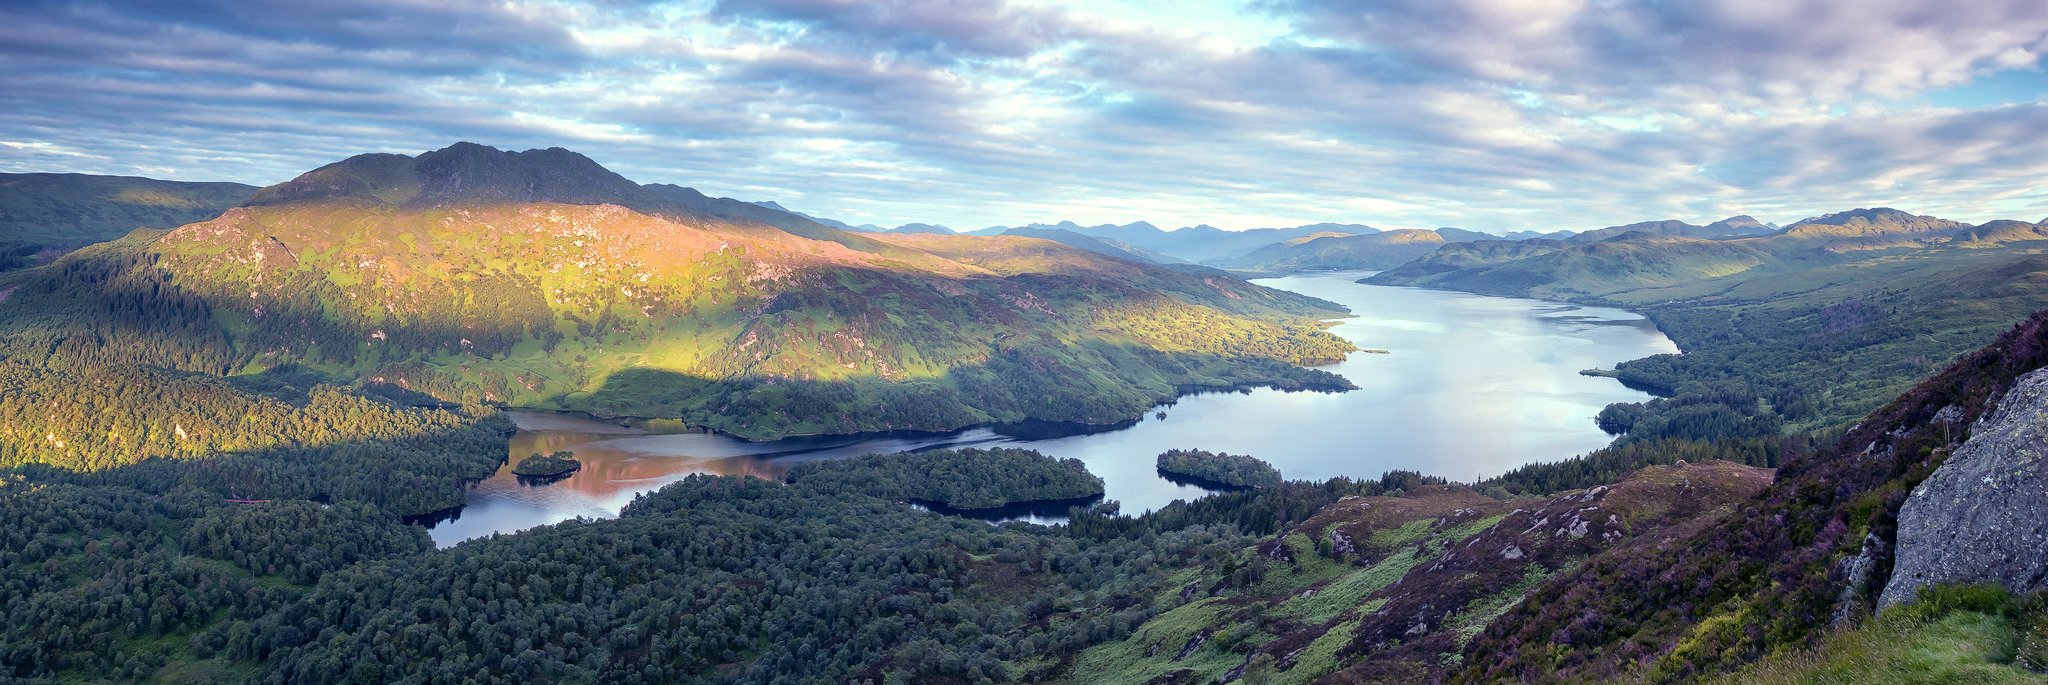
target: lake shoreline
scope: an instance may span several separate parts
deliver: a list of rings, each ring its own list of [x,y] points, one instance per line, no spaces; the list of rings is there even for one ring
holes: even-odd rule
[[[520,406],[507,406],[500,409],[521,430],[566,430],[569,426],[548,421],[552,417],[578,418],[616,428],[616,435],[670,435],[693,434],[714,435],[749,443],[762,444],[794,439],[861,440],[883,438],[939,438],[955,436],[974,430],[985,429],[1010,437],[1023,437],[1050,432],[1062,435],[1077,435],[1118,430],[1136,423],[1154,412],[1175,406],[1184,398],[1214,394],[1245,394],[1255,390],[1268,389],[1284,393],[1322,393],[1335,394],[1356,391],[1355,387],[1320,386],[1283,388],[1273,383],[1221,385],[1188,384],[1176,386],[1174,396],[1156,402],[1133,417],[1108,422],[1086,422],[1028,418],[1012,422],[982,422],[949,429],[927,429],[907,428],[845,433],[795,433],[770,437],[752,437],[709,427],[684,427],[678,430],[651,429],[618,422],[683,422],[679,418],[600,414],[586,410]],[[1351,354],[1387,354],[1386,350],[1360,349]]]
[[[638,496],[694,474],[779,479],[802,462],[975,446],[1029,449],[1059,458],[1081,459],[1104,483],[1104,498],[1133,515],[1229,490],[1158,474],[1153,457],[1167,450],[1192,448],[1257,456],[1296,480],[1373,479],[1390,470],[1408,470],[1464,482],[1508,471],[1523,464],[1567,459],[1613,443],[1593,419],[1608,403],[1649,401],[1655,396],[1612,379],[1582,376],[1579,372],[1673,351],[1674,344],[1646,317],[1634,312],[1556,302],[1357,284],[1340,273],[1283,279],[1263,284],[1344,303],[1355,314],[1332,322],[1331,330],[1360,348],[1341,363],[1321,368],[1359,387],[1347,392],[1282,391],[1269,386],[1160,386],[1164,397],[1136,417],[1110,423],[1031,421],[963,426],[944,431],[904,430],[755,440],[663,422],[534,408],[506,409],[522,428],[507,447],[515,457],[569,450],[586,463],[583,471],[549,484],[523,482],[503,469],[470,488],[458,519],[429,530],[437,545],[573,519],[611,517]],[[1073,501],[1022,509],[958,513],[980,519],[1058,523]]]

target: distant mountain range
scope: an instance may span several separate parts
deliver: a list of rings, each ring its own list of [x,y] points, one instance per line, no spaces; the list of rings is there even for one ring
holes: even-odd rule
[[[1905,249],[1942,248],[1981,248],[2048,239],[2042,226],[2016,221],[1995,221],[1979,226],[1885,208],[1853,210],[1806,219],[1775,232],[1747,217],[1737,217],[1700,228],[1672,221],[1628,225],[1584,233],[1567,240],[1529,240],[1510,249],[1485,243],[1451,245],[1375,277],[1381,283],[1557,298],[1599,296],[1746,273],[1794,272],[1859,257],[1850,254]],[[1589,242],[1586,237],[1598,234],[1608,236]]]
[[[959,232],[970,235],[1021,235],[1044,238],[1113,257],[1164,264],[1200,264],[1260,275],[1305,270],[1350,270],[1389,269],[1432,252],[1421,247],[1435,240],[1418,235],[1433,232],[1444,244],[1489,241],[1551,240],[1590,244],[1631,234],[1700,239],[1749,237],[1777,233],[1779,228],[1744,214],[1701,226],[1674,219],[1605,227],[1581,232],[1519,230],[1498,234],[1446,226],[1425,232],[1403,229],[1403,237],[1372,239],[1356,238],[1387,232],[1365,224],[1322,223],[1283,228],[1261,228],[1233,231],[1202,225],[1169,230],[1144,221],[1086,226],[1070,221],[1020,226],[995,226]],[[955,229],[927,224],[908,224],[894,228],[860,225],[804,215],[820,223],[851,231],[909,233],[953,233]],[[785,211],[773,201],[755,204]]]
[[[250,197],[258,188],[236,183],[166,181],[135,177],[42,173],[0,174],[0,253],[0,260],[20,266],[37,251],[49,250],[53,254],[92,243],[115,239],[140,227],[165,228],[210,218]]]
[[[1567,241],[1582,243],[1596,242],[1632,233],[1647,235],[1707,239],[1745,236],[1764,235],[1776,232],[1774,228],[1768,226],[1747,215],[1740,215],[1702,226],[1697,226],[1677,220],[1651,221],[1592,230],[1567,237]]]
[[[1500,236],[1447,228],[1430,231],[1404,229],[1359,235],[1320,233],[1267,245],[1242,256],[1216,262],[1216,266],[1249,272],[1274,273],[1325,270],[1388,269],[1434,252],[1445,244],[1483,239],[1502,240]]]

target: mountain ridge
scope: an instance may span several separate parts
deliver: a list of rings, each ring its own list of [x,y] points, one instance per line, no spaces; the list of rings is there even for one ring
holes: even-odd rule
[[[1701,226],[1674,219],[1648,221],[1584,231],[1566,238],[1569,242],[1589,243],[1601,241],[1632,233],[1648,235],[1708,239],[1761,235],[1775,232],[1747,215],[1739,215]]]
[[[1236,258],[1211,262],[1217,266],[1250,273],[1283,273],[1312,270],[1361,270],[1390,269],[1436,251],[1442,245],[1471,241],[1473,234],[1500,241],[1498,236],[1454,229],[1423,230],[1415,229],[1396,229],[1371,234],[1357,235],[1318,233],[1268,245]]]
[[[209,218],[244,201],[259,188],[237,183],[172,181],[132,176],[112,176],[66,173],[0,173],[0,267],[24,266],[54,258],[57,254],[89,244],[118,238],[138,228],[167,228]]]
[[[1471,245],[1451,246],[1376,276],[1374,282],[1537,297],[1599,297],[1705,279],[1721,278],[1760,269],[1759,273],[1807,269],[1817,264],[1859,259],[1858,254],[1884,251],[1991,247],[2040,239],[2047,235],[2022,222],[1991,221],[1979,226],[1887,208],[1849,210],[1803,220],[1773,233],[1709,239],[1651,235],[1643,232],[1618,233],[1592,243],[1573,240],[1512,255],[1497,251],[1487,257],[1478,257]],[[1683,229],[1673,223],[1664,228]]]
[[[361,382],[389,383],[449,399],[588,411],[602,415],[665,416],[748,437],[904,429],[936,430],[1027,419],[1104,423],[1127,419],[1187,388],[1265,385],[1293,389],[1349,387],[1341,378],[1297,365],[1340,359],[1351,347],[1314,322],[1343,312],[1333,304],[1249,284],[1221,273],[1188,271],[1114,259],[1036,238],[851,233],[761,205],[711,197],[677,186],[636,184],[568,151],[507,152],[463,144],[420,156],[364,155],[316,169],[209,220],[98,246],[32,276],[35,285],[4,302],[18,343],[64,345],[64,341],[119,334],[138,341],[121,359],[228,375],[291,362]],[[62,311],[97,311],[121,296],[191,303],[158,305],[183,333],[116,332],[119,321],[50,315]],[[168,283],[129,293],[127,283]]]

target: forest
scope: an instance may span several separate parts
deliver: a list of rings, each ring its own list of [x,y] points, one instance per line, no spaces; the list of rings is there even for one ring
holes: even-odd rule
[[[581,463],[574,457],[573,452],[559,451],[545,455],[533,454],[523,458],[513,466],[512,472],[520,476],[541,478],[565,476],[581,468]]]
[[[28,679],[101,672],[122,680],[169,676],[286,682],[546,680],[556,682],[861,682],[1006,681],[1059,672],[1082,647],[1121,637],[1165,607],[1127,601],[1170,572],[1244,548],[1256,534],[1293,524],[1343,495],[1381,493],[1383,483],[1295,484],[1198,500],[1134,518],[1078,509],[1072,526],[1003,525],[923,512],[891,501],[904,492],[884,484],[902,473],[871,458],[802,469],[787,483],[695,476],[638,499],[616,520],[574,521],[435,551],[422,533],[371,503],[157,498],[125,483],[47,483],[33,476],[10,475],[0,505],[12,520],[39,522],[0,532],[0,602],[11,618],[0,651],[0,674]],[[962,468],[923,495],[960,501],[969,480],[1035,484],[1003,496],[1069,494],[1076,487],[1099,493],[1099,482],[1068,463],[1013,450],[966,455],[963,463],[1023,470],[1009,477]]]
[[[1056,459],[1032,450],[1008,448],[926,450],[896,455],[871,455],[842,460],[808,462],[792,469],[785,479],[790,483],[816,489],[859,493],[890,500],[910,500],[941,505],[956,510],[991,509],[1013,504],[1074,500],[1103,495],[1103,479],[1090,473],[1078,459]]]
[[[1270,464],[1249,455],[1240,455],[1195,449],[1173,449],[1156,456],[1156,471],[1170,477],[1177,476],[1231,488],[1263,487],[1278,484],[1283,480],[1281,472]]]

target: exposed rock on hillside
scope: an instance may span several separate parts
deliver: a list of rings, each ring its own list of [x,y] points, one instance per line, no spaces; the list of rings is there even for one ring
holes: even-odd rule
[[[1994,412],[1995,400],[2019,378],[2048,365],[2048,312],[2040,313],[1910,390],[1851,429],[1831,448],[1784,456],[1773,485],[1720,521],[1671,538],[1632,539],[1531,591],[1525,601],[1488,626],[1463,654],[1465,667],[1451,677],[1458,682],[1536,681],[1688,681],[1723,672],[1783,648],[1816,644],[1829,627],[1866,616],[1888,582],[1903,507],[1913,484],[1964,439],[1960,428]]]
[[[2018,594],[2048,586],[2048,517],[2048,451],[2048,369],[2021,376],[1991,415],[1971,431],[1971,437],[1910,496],[1900,513],[1895,571],[1879,602],[1882,607],[1911,601],[1923,586],[1950,583],[1997,583]]]

